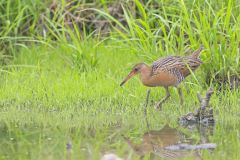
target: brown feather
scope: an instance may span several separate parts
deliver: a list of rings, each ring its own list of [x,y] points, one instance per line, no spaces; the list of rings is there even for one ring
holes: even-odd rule
[[[190,69],[193,71],[197,69],[200,65],[202,63],[199,57],[202,50],[202,48],[196,50],[192,55],[184,57],[178,56],[170,56],[162,58],[161,58],[153,63],[152,66],[152,75],[156,75],[162,72],[167,72],[176,76],[177,80],[177,83],[179,83],[192,72],[188,69]]]

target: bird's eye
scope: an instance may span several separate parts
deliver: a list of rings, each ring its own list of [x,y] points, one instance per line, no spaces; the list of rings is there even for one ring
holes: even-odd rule
[[[138,68],[134,68],[134,71],[138,71]]]

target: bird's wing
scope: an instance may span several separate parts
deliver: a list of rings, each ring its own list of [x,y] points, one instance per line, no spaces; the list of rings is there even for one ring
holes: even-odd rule
[[[186,69],[186,64],[184,62],[183,57],[177,56],[167,56],[169,57],[161,58],[153,63],[152,66],[152,75],[156,75],[161,72],[166,72],[170,74],[175,76],[177,78],[178,84],[184,79],[184,76],[182,72],[180,71],[184,70],[185,67]]]
[[[179,69],[183,68],[184,67],[183,58],[179,56],[170,56],[162,58],[161,58],[153,63],[152,65],[152,69],[153,73],[160,71],[170,70],[174,68]]]
[[[189,68],[194,71],[202,62],[201,61],[197,59],[193,59],[189,56],[185,57],[175,56],[168,56],[170,57],[161,58],[153,63],[152,68],[152,70],[153,74],[157,74],[159,70],[160,71],[164,71],[179,72],[185,77],[186,76],[189,74],[190,74]]]

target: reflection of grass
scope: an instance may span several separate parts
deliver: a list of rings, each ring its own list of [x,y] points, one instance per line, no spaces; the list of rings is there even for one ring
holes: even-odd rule
[[[14,60],[13,64],[7,68],[9,73],[1,73],[0,103],[1,109],[0,115],[2,140],[0,155],[8,154],[11,160],[19,156],[25,159],[36,157],[40,159],[55,159],[66,154],[65,146],[68,141],[72,141],[73,147],[72,157],[85,159],[85,156],[90,154],[92,159],[98,159],[100,152],[113,150],[123,157],[129,154],[133,159],[137,159],[136,155],[131,155],[128,146],[122,140],[121,134],[136,138],[140,137],[147,129],[144,117],[144,101],[146,93],[146,88],[142,86],[137,78],[133,78],[123,88],[118,85],[135,62],[139,62],[140,58],[137,56],[129,53],[127,48],[113,48],[111,43],[107,43],[97,46],[98,54],[100,60],[95,69],[87,72],[81,71],[71,63],[72,56],[57,47],[55,48],[48,48],[44,46],[20,50],[19,55]],[[237,134],[239,123],[238,91],[216,95],[211,98],[211,103],[215,111],[215,116],[217,123],[215,134],[211,139],[213,142],[218,144],[218,149],[214,154],[214,158],[225,159],[230,157],[234,160],[238,155],[239,141]],[[175,127],[178,116],[195,109],[194,105],[198,104],[196,94],[197,90],[203,91],[202,87],[191,82],[195,82],[192,76],[189,76],[183,85],[184,89],[185,104],[183,108],[179,108],[179,101],[176,90],[171,89],[172,98],[164,105],[161,113],[155,111],[154,107],[149,104],[148,113],[148,120],[151,127],[156,129],[162,127],[165,123],[169,123]],[[164,90],[160,88],[153,88],[150,99],[157,100],[164,95]],[[194,73],[201,83],[203,80],[201,75],[205,73],[202,66]],[[205,157],[212,157],[205,153]],[[28,151],[30,155],[24,154]],[[222,101],[218,101],[220,97]]]

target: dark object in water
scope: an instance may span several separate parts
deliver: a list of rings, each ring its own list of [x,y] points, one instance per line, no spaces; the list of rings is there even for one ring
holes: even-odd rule
[[[66,160],[71,160],[72,148],[72,143],[70,142],[69,141],[66,145],[67,154],[66,155]]]
[[[172,150],[178,150],[176,151],[183,150],[190,150],[205,149],[214,149],[216,148],[216,144],[212,143],[208,143],[204,144],[193,145],[189,144],[181,144],[173,145],[166,147],[165,148],[165,149]]]
[[[204,98],[200,96],[199,92],[198,95],[198,99],[200,103],[200,107],[194,112],[191,112],[181,117],[180,117],[178,121],[179,121],[180,125],[186,125],[194,123],[199,124],[209,125],[210,124],[214,124],[215,120],[214,122],[213,109],[211,108],[209,108],[209,102],[211,97],[213,93],[213,89],[211,87],[207,92],[205,97]]]
[[[150,130],[144,133],[142,137],[141,136],[142,142],[137,144],[136,144],[130,140],[131,139],[124,136],[123,137],[128,144],[133,150],[133,151],[143,159],[145,155],[150,154],[150,159],[154,159],[154,157],[157,159],[161,158],[166,159],[175,159],[188,158],[195,159],[199,160],[202,159],[199,151],[203,149],[211,150],[216,148],[216,144],[210,143],[209,144],[208,138],[208,134],[201,135],[200,139],[204,140],[199,143],[194,139],[190,136],[186,134],[175,128],[171,128],[169,125],[165,125],[162,129],[158,130]]]

